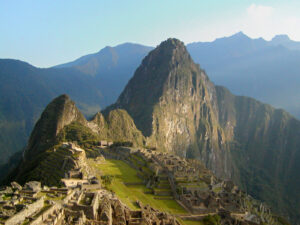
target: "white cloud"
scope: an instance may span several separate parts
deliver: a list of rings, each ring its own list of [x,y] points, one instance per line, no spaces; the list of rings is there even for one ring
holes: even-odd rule
[[[200,19],[196,21],[190,21],[190,23],[185,22],[183,26],[178,26],[174,29],[173,36],[177,37],[183,40],[187,43],[195,41],[212,41],[216,38],[220,37],[229,36],[237,32],[242,31],[252,38],[257,38],[262,37],[268,41],[278,34],[287,34],[291,39],[300,41],[300,29],[298,28],[300,24],[300,16],[295,11],[288,8],[258,4],[251,4],[244,8],[243,10],[228,17],[221,15],[222,19],[218,19],[210,21],[204,19]]]
[[[261,5],[252,4],[247,8],[247,12],[250,18],[255,20],[268,19],[271,17],[274,11],[274,8],[269,6],[265,6]]]
[[[244,18],[241,23],[241,29],[247,34],[253,37],[263,37],[266,39],[270,39],[277,34],[286,34],[291,37],[299,40],[300,36],[300,32],[297,28],[300,21],[300,17],[291,15],[287,12],[282,9],[263,5],[251,4],[246,10]]]

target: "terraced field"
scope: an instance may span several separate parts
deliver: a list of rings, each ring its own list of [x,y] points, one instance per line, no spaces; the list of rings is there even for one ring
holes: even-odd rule
[[[203,222],[199,221],[194,221],[188,220],[190,221],[187,220],[183,220],[185,221],[179,221],[186,225],[205,225]]]
[[[111,186],[110,184],[107,188],[113,191],[123,202],[129,206],[132,210],[137,209],[137,205],[134,203],[138,200],[144,204],[148,204],[154,208],[174,214],[187,214],[186,210],[181,207],[175,200],[168,198],[163,197],[159,199],[153,194],[151,194],[152,190],[141,184],[135,185],[126,185],[123,183],[141,183],[142,181],[137,175],[137,171],[124,162],[120,160],[107,160],[103,163],[99,164],[91,163],[98,171],[99,174],[104,175],[109,175],[114,176]]]
[[[27,176],[29,177],[28,180],[39,180],[43,183],[46,183],[51,186],[58,186],[60,183],[61,178],[63,178],[66,171],[69,171],[74,165],[69,163],[65,163],[65,161],[68,157],[72,157],[72,153],[69,151],[61,147],[57,147],[55,151],[52,149],[42,155],[40,162],[37,167],[34,168]]]

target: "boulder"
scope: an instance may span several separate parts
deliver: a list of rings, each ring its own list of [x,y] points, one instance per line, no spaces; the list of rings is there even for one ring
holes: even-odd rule
[[[31,182],[27,182],[24,187],[25,190],[29,190],[34,192],[38,192],[41,191],[41,183],[37,181],[29,181]]]
[[[12,182],[11,183],[11,187],[15,190],[22,190],[22,186],[16,182],[14,181]]]
[[[51,189],[47,186],[44,186],[43,189],[45,191],[49,191]]]
[[[3,188],[2,189],[0,192],[0,194],[13,194],[13,192],[12,187],[8,186],[7,186]]]

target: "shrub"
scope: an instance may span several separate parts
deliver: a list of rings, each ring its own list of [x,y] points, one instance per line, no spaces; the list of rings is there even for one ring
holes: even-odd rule
[[[203,218],[203,220],[204,224],[207,225],[220,225],[220,216],[216,215],[209,215]]]

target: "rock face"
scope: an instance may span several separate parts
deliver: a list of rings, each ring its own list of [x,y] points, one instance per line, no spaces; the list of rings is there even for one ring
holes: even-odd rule
[[[125,110],[117,109],[109,112],[107,115],[103,116],[100,112],[96,114],[92,120],[88,123],[88,127],[89,127],[99,134],[103,138],[108,138],[112,140],[130,140],[139,145],[143,145],[145,141],[141,131],[137,129],[135,124],[133,120]]]
[[[32,192],[37,192],[41,191],[41,183],[37,181],[31,181],[29,182],[28,182],[24,185],[24,189],[27,190],[34,191]]]
[[[16,182],[11,182],[11,187],[16,190],[22,190],[22,186],[20,185]]]
[[[201,159],[206,165],[210,169],[219,176],[232,179],[254,196],[267,202],[278,211],[283,214],[288,215],[295,221],[299,221],[300,194],[295,191],[300,188],[299,165],[295,161],[300,159],[300,122],[284,111],[275,109],[270,106],[259,102],[251,98],[236,96],[232,95],[226,88],[215,86],[211,83],[203,70],[192,61],[183,43],[175,39],[169,39],[163,42],[146,57],[129,82],[120,96],[117,102],[106,110],[107,111],[117,108],[125,109],[133,118],[137,126],[147,138],[147,144],[183,156]],[[276,193],[276,198],[272,193]]]

